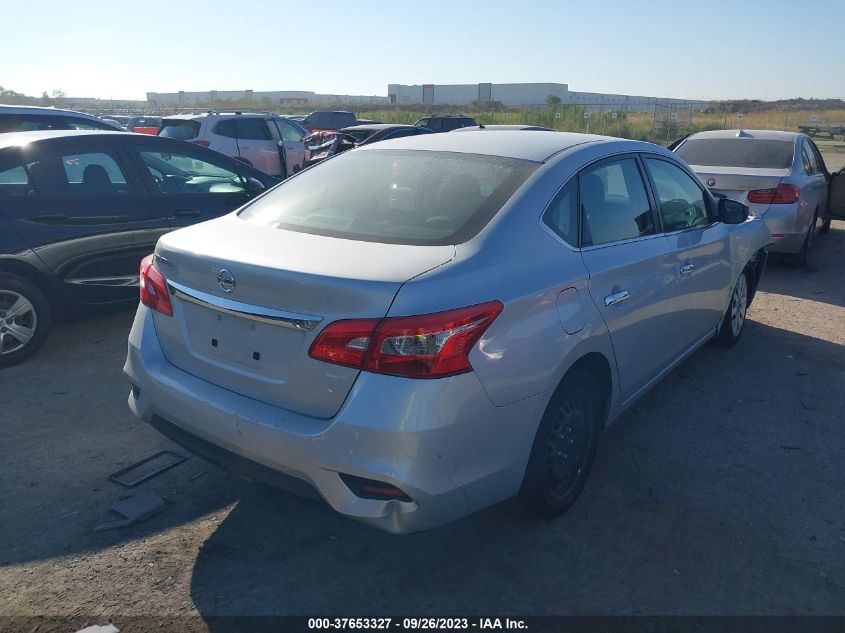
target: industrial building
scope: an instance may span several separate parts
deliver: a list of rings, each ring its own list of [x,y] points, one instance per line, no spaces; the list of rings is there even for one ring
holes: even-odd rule
[[[161,107],[171,105],[183,106],[223,100],[240,101],[260,101],[272,105],[327,105],[339,103],[370,105],[389,105],[389,99],[383,96],[359,95],[318,94],[311,91],[265,91],[243,90],[224,91],[212,90],[208,91],[191,92],[183,91],[172,93],[147,92],[147,104],[151,107]]]
[[[507,107],[524,106],[546,106],[549,95],[559,98],[562,105],[580,105],[591,111],[652,111],[655,106],[677,108],[702,108],[707,106],[708,101],[642,96],[571,91],[567,84],[551,83],[528,83],[506,84],[479,83],[450,85],[432,84],[412,85],[388,84],[388,97],[391,104],[426,104],[435,105],[466,106],[476,101],[498,101]]]
[[[172,106],[188,106],[223,100],[263,102],[268,106],[301,106],[305,108],[346,104],[362,106],[417,105],[468,107],[475,102],[499,102],[507,107],[545,106],[549,96],[557,97],[562,105],[580,105],[591,111],[646,112],[656,108],[683,109],[702,109],[708,105],[708,101],[644,96],[570,91],[568,84],[554,83],[479,83],[475,84],[417,84],[413,85],[387,84],[387,96],[320,94],[310,91],[264,91],[244,90],[222,91],[215,90],[194,92],[181,91],[169,93],[147,92],[147,106],[153,108]]]

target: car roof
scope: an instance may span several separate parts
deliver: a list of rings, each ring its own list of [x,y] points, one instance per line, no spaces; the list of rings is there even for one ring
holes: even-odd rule
[[[268,117],[283,118],[278,115],[269,113],[259,112],[222,111],[221,111],[194,113],[169,115],[159,117],[165,120],[194,120],[202,118],[246,117],[259,117],[264,118]]]
[[[624,140],[611,137],[587,134],[537,131],[530,135],[518,130],[505,130],[494,134],[427,134],[388,140],[376,144],[363,146],[356,151],[380,151],[390,149],[400,149],[438,151],[487,155],[541,162],[562,151],[577,145],[591,143]]]
[[[0,134],[0,150],[8,147],[24,145],[33,142],[65,137],[91,137],[102,136],[111,139],[117,136],[129,136],[136,137],[144,135],[127,132],[117,130],[113,131],[107,130],[48,130],[44,131],[36,131],[14,132]]]
[[[79,116],[92,119],[96,119],[99,117],[83,112],[52,107],[34,106],[24,106],[0,104],[0,114],[38,114],[49,115],[72,116]]]
[[[490,125],[483,125],[463,127],[450,131],[453,132],[462,132],[482,130],[501,131],[507,130],[554,131],[550,128],[526,124],[494,124]]]
[[[771,140],[794,141],[799,135],[799,133],[793,132],[770,130],[759,130],[734,129],[730,130],[716,130],[700,132],[692,135],[687,139],[717,139],[740,138],[754,138],[764,140]]]
[[[374,130],[374,131],[394,128],[399,129],[403,129],[407,128],[412,129],[416,129],[415,126],[408,124],[377,124],[364,124],[346,127],[341,129],[340,131],[361,131]]]
[[[447,115],[429,115],[421,117],[421,119],[446,118],[474,118],[470,116],[465,114],[452,115],[454,114]]]

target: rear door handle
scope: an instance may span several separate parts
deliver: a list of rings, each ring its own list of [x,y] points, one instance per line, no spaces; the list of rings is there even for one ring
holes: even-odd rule
[[[682,265],[680,268],[680,273],[683,277],[692,273],[695,267],[693,264],[689,263],[688,264]]]
[[[197,217],[200,215],[200,211],[196,209],[183,209],[172,212],[173,217]]]
[[[605,305],[610,306],[615,305],[621,303],[631,297],[630,292],[626,290],[615,292],[605,297]]]

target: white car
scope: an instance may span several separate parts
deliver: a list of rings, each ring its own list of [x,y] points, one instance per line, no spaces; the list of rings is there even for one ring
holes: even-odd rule
[[[308,133],[295,122],[271,113],[223,112],[214,111],[200,114],[182,114],[163,118],[159,132],[160,136],[185,140],[209,148],[246,163],[266,173],[283,179],[300,171],[303,167],[306,155],[304,139]]]

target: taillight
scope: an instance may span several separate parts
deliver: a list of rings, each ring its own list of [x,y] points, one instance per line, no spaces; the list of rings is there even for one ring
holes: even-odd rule
[[[473,347],[504,307],[500,301],[486,303],[444,312],[415,316],[386,318],[380,321],[375,319],[340,321],[331,324],[324,329],[312,344],[309,355],[315,359],[357,368],[374,373],[417,378],[438,378],[472,371],[468,356]]]
[[[154,264],[154,255],[149,255],[142,260],[140,266],[140,299],[141,303],[167,316],[173,316],[173,309],[166,283],[164,278]]]
[[[198,145],[204,147],[208,148],[210,146],[210,142],[206,140],[192,140],[190,142]]]
[[[357,368],[362,367],[376,327],[379,323],[379,319],[366,319],[364,320],[356,320],[338,321],[331,324],[324,329],[315,340],[309,351],[309,355],[313,358],[327,362]]]
[[[749,191],[747,197],[749,202],[753,203],[774,204],[788,204],[797,202],[800,196],[800,188],[794,185],[788,184],[781,184],[776,188],[762,189]]]

